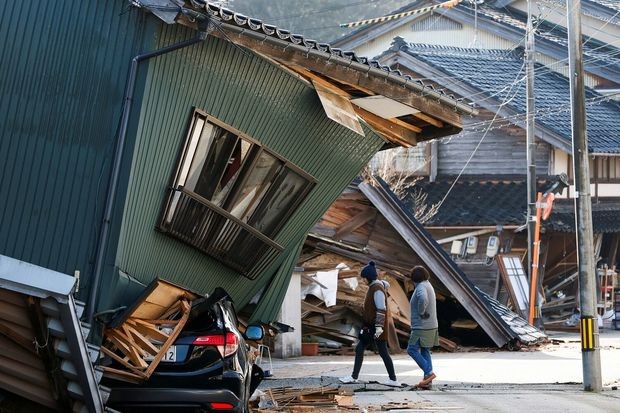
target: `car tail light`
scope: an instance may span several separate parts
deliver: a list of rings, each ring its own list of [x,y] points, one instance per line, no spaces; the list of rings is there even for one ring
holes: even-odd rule
[[[222,357],[227,357],[233,354],[238,350],[239,342],[237,335],[232,332],[228,332],[224,334],[211,334],[197,337],[192,344],[198,346],[212,346],[217,348]]]
[[[231,410],[235,407],[232,404],[224,402],[211,402],[210,405],[211,409],[216,410]]]

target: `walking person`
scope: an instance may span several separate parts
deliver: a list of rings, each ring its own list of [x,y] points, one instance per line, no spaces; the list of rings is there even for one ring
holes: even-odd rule
[[[388,352],[386,341],[388,332],[388,320],[389,314],[387,310],[387,295],[386,290],[390,287],[387,281],[378,280],[376,267],[374,262],[370,261],[361,271],[361,277],[365,279],[369,286],[364,302],[363,317],[363,326],[360,331],[359,338],[355,351],[355,359],[353,371],[351,375],[339,379],[343,383],[357,383],[363,360],[365,349],[374,342],[384,363],[386,369],[388,373],[389,379],[380,383],[389,386],[396,387],[400,387],[401,383],[397,381],[394,368],[393,362]]]
[[[411,313],[411,333],[407,348],[407,352],[422,370],[424,375],[418,386],[423,387],[430,387],[436,376],[433,370],[431,354],[432,347],[439,345],[438,325],[436,309],[436,297],[434,289],[429,281],[430,275],[427,269],[422,266],[415,266],[411,272],[411,278],[415,286],[415,289],[410,301]]]

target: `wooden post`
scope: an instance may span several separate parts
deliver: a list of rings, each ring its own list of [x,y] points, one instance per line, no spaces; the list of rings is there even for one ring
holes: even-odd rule
[[[529,323],[533,325],[535,316],[535,308],[537,288],[537,279],[539,262],[540,244],[540,227],[542,207],[541,205],[542,201],[542,193],[538,191],[536,206],[536,216],[533,247],[532,262],[530,285],[529,315]]]

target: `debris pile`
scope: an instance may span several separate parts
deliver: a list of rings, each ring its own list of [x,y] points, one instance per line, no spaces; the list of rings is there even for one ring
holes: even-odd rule
[[[114,364],[102,367],[106,376],[132,382],[139,382],[148,379],[178,336],[188,320],[191,308],[191,302],[199,297],[195,293],[160,279],[156,279],[148,287],[135,304],[113,319],[106,327],[104,331],[104,339],[101,348],[102,353],[112,360]]]
[[[290,387],[283,387],[264,390],[251,404],[255,411],[266,413],[286,411],[294,413],[299,412],[336,411],[342,411],[342,409],[358,409],[353,404],[353,392],[349,389],[341,389],[331,386],[329,387],[298,389]]]
[[[319,354],[350,355],[354,353],[353,346],[356,342],[362,323],[363,306],[368,286],[359,275],[362,264],[353,260],[334,266],[327,266],[319,260],[324,259],[330,255],[325,253],[317,260],[311,260],[305,263],[305,267],[297,267],[302,276],[302,332],[305,341],[316,341],[320,343]],[[413,288],[412,283],[401,273],[394,271],[380,271],[379,278],[388,282],[388,306],[394,334],[387,339],[391,353],[397,353],[407,346],[410,329],[410,305],[408,296]],[[325,280],[331,280],[337,285],[335,298],[332,302],[324,296],[323,291],[328,289]],[[453,342],[443,337],[439,340],[441,347],[448,351],[454,351],[459,347]]]

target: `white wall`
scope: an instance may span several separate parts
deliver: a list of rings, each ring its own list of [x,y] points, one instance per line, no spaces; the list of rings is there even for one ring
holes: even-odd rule
[[[279,315],[278,321],[293,327],[295,331],[291,332],[278,334],[275,341],[274,357],[285,358],[301,356],[301,332],[302,328],[301,321],[301,274],[293,272]]]

